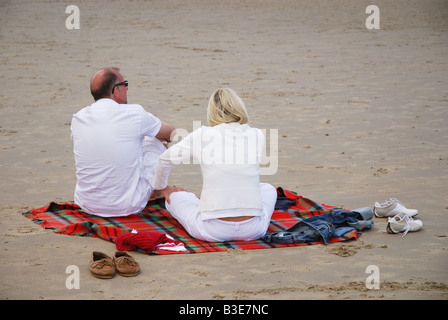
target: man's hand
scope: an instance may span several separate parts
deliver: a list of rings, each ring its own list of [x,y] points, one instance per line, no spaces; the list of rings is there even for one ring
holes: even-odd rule
[[[183,188],[174,186],[168,186],[164,189],[160,190],[160,191],[165,198],[165,199],[168,204],[170,204],[170,200],[169,198],[172,192],[186,191]]]

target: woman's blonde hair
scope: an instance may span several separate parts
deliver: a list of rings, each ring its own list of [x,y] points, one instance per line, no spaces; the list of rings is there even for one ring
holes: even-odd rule
[[[210,126],[214,126],[222,123],[226,123],[237,122],[243,124],[247,123],[249,120],[246,108],[242,100],[232,89],[226,88],[217,89],[210,97],[207,112],[207,119]]]

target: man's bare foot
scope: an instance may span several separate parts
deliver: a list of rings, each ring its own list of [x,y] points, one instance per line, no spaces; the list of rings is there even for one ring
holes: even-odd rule
[[[149,201],[150,201],[158,199],[165,197],[164,196],[160,190],[153,190],[150,196]]]
[[[172,186],[168,186],[164,189],[160,190],[160,191],[165,198],[167,203],[170,204],[170,200],[169,198],[171,194],[171,193],[175,192],[184,191],[186,190],[181,187]]]

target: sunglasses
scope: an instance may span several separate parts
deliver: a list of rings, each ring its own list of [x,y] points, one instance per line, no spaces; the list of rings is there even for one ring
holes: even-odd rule
[[[120,83],[115,84],[112,89],[112,93],[114,93],[114,91],[115,87],[123,85],[127,87],[128,87],[128,81],[126,80]]]

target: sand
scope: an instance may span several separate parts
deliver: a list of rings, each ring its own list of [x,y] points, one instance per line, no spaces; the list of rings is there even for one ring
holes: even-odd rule
[[[87,1],[17,0],[0,2],[0,175],[0,299],[273,299],[286,300],[309,299],[448,299],[448,222],[448,127],[448,4],[445,0],[375,1],[380,11],[380,29],[367,30],[365,9],[374,1],[207,1],[142,1]],[[424,229],[404,237],[385,233],[386,220],[375,218],[375,226],[353,242],[290,248],[183,255],[155,256],[132,253],[141,266],[142,274],[133,278],[116,277],[110,280],[96,279],[89,274],[88,263],[92,250],[115,253],[114,245],[98,239],[57,235],[24,218],[21,212],[53,202],[72,201],[76,181],[69,126],[72,114],[92,102],[88,82],[96,69],[116,65],[129,82],[128,102],[140,104],[162,119],[191,132],[194,120],[206,124],[205,110],[211,91],[222,86],[234,88],[246,102],[252,125],[267,130],[278,129],[278,169],[276,174],[263,176],[262,181],[293,190],[316,201],[352,209],[394,197],[410,208],[417,208]],[[169,182],[199,194],[201,186],[200,170],[192,164],[174,169]],[[67,8],[72,3],[80,9],[80,29],[66,29]],[[80,271],[80,289],[68,289],[66,267],[76,265]],[[366,283],[370,274],[365,271],[369,265],[378,266],[380,289],[369,289]]]

